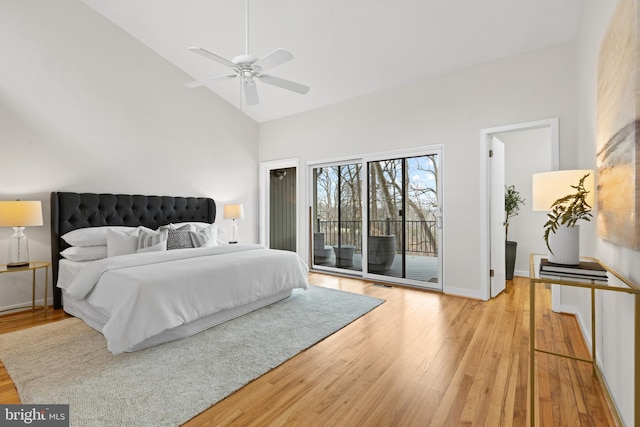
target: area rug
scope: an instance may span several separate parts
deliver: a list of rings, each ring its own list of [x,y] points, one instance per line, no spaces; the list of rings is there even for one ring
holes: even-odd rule
[[[104,338],[80,320],[73,318],[26,330],[0,335],[0,357],[17,387],[22,402],[30,404],[69,403],[71,426],[173,426],[180,425],[253,380],[342,328],[384,302],[371,297],[310,285],[308,290],[295,290],[291,297],[185,339],[132,353],[114,355],[107,351]]]

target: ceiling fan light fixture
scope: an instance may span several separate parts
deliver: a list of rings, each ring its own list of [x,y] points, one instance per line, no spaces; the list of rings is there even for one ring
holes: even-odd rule
[[[293,55],[289,52],[283,49],[278,49],[260,58],[253,56],[248,53],[249,34],[249,4],[246,0],[246,49],[245,53],[235,57],[230,61],[220,56],[199,47],[189,47],[188,50],[226,66],[230,68],[234,71],[235,75],[220,76],[212,77],[192,82],[186,84],[187,87],[197,87],[202,86],[214,81],[238,77],[242,79],[241,85],[251,90],[248,94],[245,89],[245,96],[247,100],[247,105],[258,105],[258,96],[254,78],[258,78],[264,83],[301,94],[306,94],[309,90],[308,86],[276,77],[267,75],[261,74],[263,70],[273,68],[293,59]]]

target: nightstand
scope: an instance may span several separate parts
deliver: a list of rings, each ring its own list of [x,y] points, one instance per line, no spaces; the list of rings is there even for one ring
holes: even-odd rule
[[[17,273],[31,271],[32,273],[32,302],[31,306],[12,307],[11,309],[0,310],[0,313],[6,311],[32,307],[31,308],[34,316],[35,314],[36,308],[42,308],[44,313],[44,317],[47,318],[48,307],[47,303],[48,293],[48,281],[50,262],[34,261],[23,267],[9,267],[5,264],[0,266],[0,274],[9,273]],[[44,269],[44,300],[43,305],[37,306],[35,304],[36,273],[36,272],[38,269]]]

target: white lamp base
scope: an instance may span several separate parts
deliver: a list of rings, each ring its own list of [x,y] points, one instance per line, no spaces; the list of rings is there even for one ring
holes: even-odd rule
[[[238,229],[237,224],[235,219],[233,219],[232,222],[232,240],[228,242],[231,243],[237,243],[237,239]]]
[[[565,225],[560,225],[555,233],[549,233],[549,245],[552,251],[549,255],[549,261],[556,264],[573,265],[577,265],[580,263],[579,246],[579,225],[568,227]]]

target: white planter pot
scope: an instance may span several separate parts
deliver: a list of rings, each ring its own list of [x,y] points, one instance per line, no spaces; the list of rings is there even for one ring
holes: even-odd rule
[[[578,265],[580,261],[579,248],[579,225],[572,227],[567,227],[564,225],[560,225],[554,234],[550,232],[548,242],[552,251],[549,255],[549,261],[557,264],[574,265]]]

